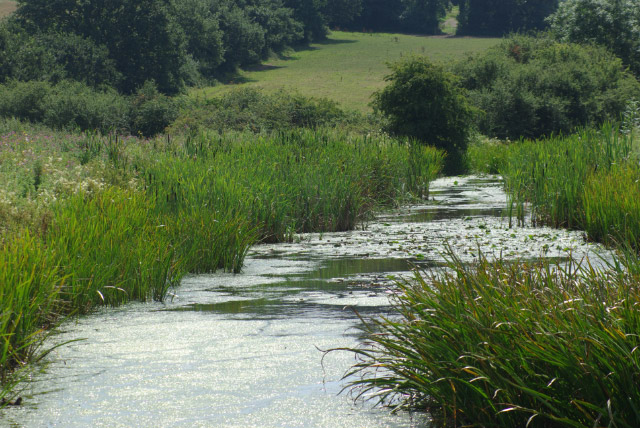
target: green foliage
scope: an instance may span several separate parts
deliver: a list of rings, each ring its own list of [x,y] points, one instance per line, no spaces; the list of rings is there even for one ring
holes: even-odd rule
[[[640,375],[639,337],[637,333],[640,328],[640,266],[635,255],[624,256],[607,267],[609,271],[596,271],[586,264],[555,265],[548,261],[534,263],[481,260],[470,266],[450,254],[446,270],[437,275],[416,274],[414,279],[400,283],[392,315],[367,322],[364,327],[367,341],[360,347],[352,350],[357,356],[357,362],[345,376],[356,396],[404,408],[430,411],[436,426],[523,427],[564,427],[583,428],[614,426],[631,428],[640,425],[640,393],[636,385]]]
[[[71,33],[88,39],[97,45],[105,47],[117,70],[123,76],[118,88],[125,93],[132,93],[146,81],[152,79],[163,93],[175,93],[181,90],[183,86],[182,68],[186,61],[185,39],[183,31],[176,22],[169,0],[141,0],[134,2],[120,0],[103,3],[98,8],[94,2],[78,2],[74,0],[61,0],[53,2],[44,0],[20,0],[17,15],[20,20],[30,31]]]
[[[137,92],[133,97],[131,103],[130,129],[134,132],[149,137],[160,133],[176,119],[178,114],[178,105],[177,101],[160,93],[153,82],[147,81]]]
[[[47,96],[42,99],[42,107],[44,111],[42,122],[52,128],[61,128],[87,130],[96,130],[105,132],[114,131],[122,131],[129,128],[130,105],[127,99],[121,96],[114,89],[106,89],[102,91],[96,91],[79,82],[64,81],[53,87]]]
[[[40,43],[32,36],[13,20],[3,19],[0,23],[0,83],[4,83],[9,80],[15,79],[24,81],[33,80],[58,80],[63,73],[61,66],[57,64],[54,53],[49,51],[46,46]]]
[[[374,94],[373,108],[384,115],[387,120],[386,129],[392,134],[416,139],[422,142],[444,150],[448,153],[448,164],[451,169],[455,165],[466,148],[470,131],[470,124],[473,117],[473,110],[466,99],[464,90],[459,86],[457,77],[446,71],[443,66],[432,63],[424,57],[414,57],[391,65],[392,73],[384,78],[390,83],[386,88]]]
[[[567,0],[560,3],[560,7],[548,20],[553,33],[560,41],[579,43],[593,43],[605,46],[623,60],[630,68],[636,76],[640,76],[640,2],[636,0]]]
[[[185,33],[187,44],[187,50],[191,56],[197,63],[198,70],[204,77],[212,77],[224,60],[225,47],[223,43],[223,32],[220,26],[219,18],[210,6],[209,2],[201,0],[182,0],[174,2],[175,16],[178,23]]]
[[[533,138],[560,132],[569,132],[576,127],[588,124],[598,124],[608,120],[619,120],[629,101],[640,97],[640,85],[633,76],[624,71],[620,61],[602,48],[555,42],[548,38],[537,38],[522,36],[513,36],[480,55],[471,56],[453,67],[454,72],[462,77],[462,85],[469,90],[469,98],[473,105],[484,111],[484,115],[479,116],[478,129],[487,135],[513,139],[522,137]]]
[[[39,82],[35,81],[23,82],[13,81],[5,85],[0,86],[0,117],[12,117],[37,123],[43,123],[53,128],[57,128],[110,131],[115,130],[125,130],[129,128],[130,105],[128,100],[111,89],[100,91],[92,89],[82,83],[65,81],[53,86],[46,82]]]
[[[283,4],[287,7],[293,10],[293,17],[302,24],[304,29],[304,36],[303,40],[306,42],[321,40],[325,38],[328,32],[326,16],[323,14],[323,10],[327,5],[328,0],[284,0]]]
[[[506,143],[497,139],[492,139],[478,134],[473,137],[469,145],[465,156],[466,162],[466,168],[470,173],[477,174],[499,174],[504,168],[506,161],[508,152]]]
[[[350,23],[346,23],[347,28],[359,31],[363,30],[376,31],[428,34],[440,34],[439,22],[445,15],[450,5],[449,0],[384,0],[362,0],[362,13]]]
[[[281,91],[272,94],[268,94],[253,88],[240,88],[229,92],[219,97],[212,98],[185,108],[171,128],[174,132],[186,128],[195,129],[200,128],[216,130],[220,132],[227,130],[249,130],[255,132],[275,131],[296,128],[314,128],[324,126],[339,126],[364,122],[364,118],[354,113],[348,113],[341,109],[337,103],[326,99],[316,99]]]
[[[517,31],[538,30],[546,27],[545,18],[554,12],[558,6],[559,0],[538,0],[534,1],[520,0],[460,0],[459,26],[456,34],[463,35],[492,36],[501,36],[508,33]]]
[[[46,82],[33,81],[23,82],[14,81],[0,87],[0,116],[5,117],[12,117],[33,122],[42,122],[46,111],[44,100],[51,92],[51,85]]]
[[[585,230],[589,238],[610,244],[614,243],[640,249],[640,218],[637,214],[638,200],[638,183],[640,172],[637,159],[633,153],[633,135],[623,134],[608,124],[598,131],[584,131],[571,136],[539,141],[527,141],[508,146],[506,150],[506,160],[501,170],[512,205],[516,206],[520,222],[524,222],[524,204],[529,204],[532,209],[532,220],[536,223],[550,224],[557,227],[567,227]]]

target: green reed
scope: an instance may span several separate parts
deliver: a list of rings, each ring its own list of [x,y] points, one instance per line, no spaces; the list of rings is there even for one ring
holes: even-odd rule
[[[524,141],[508,146],[506,160],[501,170],[512,206],[516,206],[519,221],[524,222],[525,205],[530,204],[533,223],[541,223],[561,227],[584,229],[591,238],[601,240],[621,238],[620,230],[631,232],[637,229],[637,225],[630,224],[637,217],[628,215],[631,206],[623,203],[623,198],[618,198],[609,192],[605,192],[603,186],[597,186],[594,181],[610,181],[614,177],[627,177],[623,189],[618,182],[617,191],[631,198],[638,194],[633,185],[634,177],[638,178],[638,167],[633,165],[632,135],[623,134],[610,125],[605,125],[599,130],[583,130],[573,135],[553,137],[538,141]],[[598,213],[595,204],[609,204],[609,220],[616,218],[623,223],[602,223],[597,217]],[[637,240],[637,236],[627,235],[622,240]]]
[[[413,192],[427,194],[428,184],[442,167],[442,153],[431,148],[410,149],[410,145],[383,137],[355,136],[328,130],[283,132],[267,135],[244,133],[219,134],[210,132],[149,140],[92,134],[74,135],[29,135],[28,130],[3,136],[0,158],[16,168],[0,171],[0,182],[6,184],[0,193],[0,216],[11,220],[0,236],[0,336],[4,347],[0,351],[0,371],[4,377],[35,354],[43,337],[43,329],[69,314],[88,312],[97,305],[117,305],[132,300],[161,300],[186,272],[240,271],[250,246],[257,242],[290,240],[298,232],[348,230],[378,205],[395,203]],[[2,384],[8,389],[12,384],[6,377]]]
[[[396,315],[365,322],[366,340],[360,348],[348,350],[356,353],[358,361],[345,376],[357,397],[395,406],[429,412],[434,418],[434,426],[521,427],[640,427],[640,335],[640,265],[636,256],[628,254],[609,266],[607,271],[597,271],[585,262],[559,266],[547,261],[533,263],[480,260],[470,267],[449,253],[448,273],[438,276],[416,273],[414,280],[401,283],[394,305]]]

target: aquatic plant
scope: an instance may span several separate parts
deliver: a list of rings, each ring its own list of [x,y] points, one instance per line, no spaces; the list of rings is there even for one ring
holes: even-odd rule
[[[637,387],[640,377],[640,339],[637,333],[640,328],[640,265],[636,256],[630,253],[613,262],[603,271],[595,269],[586,261],[557,265],[545,260],[533,263],[497,261],[490,262],[482,256],[474,266],[467,265],[450,253],[447,272],[441,275],[416,272],[415,279],[400,283],[394,302],[395,315],[364,322],[365,340],[362,346],[351,350],[359,359],[345,376],[349,387],[357,398],[431,413],[437,426],[548,427],[586,427],[603,426],[634,427],[640,425],[640,391]]]
[[[633,151],[633,133],[622,133],[609,123],[598,130],[583,130],[569,136],[559,136],[537,141],[524,141],[509,145],[506,149],[506,160],[501,170],[512,205],[516,205],[519,219],[523,223],[526,203],[531,207],[531,218],[534,223],[550,224],[557,227],[584,229],[590,239],[611,243],[615,241],[631,244],[637,248],[640,230],[640,219],[637,215],[638,186],[637,181],[640,177],[640,169]]]
[[[37,353],[46,328],[69,314],[87,312],[99,305],[117,305],[132,300],[163,300],[170,287],[177,284],[186,272],[240,271],[250,246],[259,241],[283,241],[300,232],[344,230],[354,227],[358,220],[366,218],[377,205],[395,203],[411,193],[428,192],[428,184],[442,166],[442,152],[425,147],[412,152],[407,144],[383,137],[360,137],[328,130],[282,132],[269,135],[242,133],[221,134],[206,132],[149,140],[91,133],[45,135],[27,127],[22,133],[9,132],[1,138],[0,159],[14,168],[0,169],[0,218],[8,219],[0,233],[0,339],[0,374],[4,377],[2,397],[12,385],[7,376]]]

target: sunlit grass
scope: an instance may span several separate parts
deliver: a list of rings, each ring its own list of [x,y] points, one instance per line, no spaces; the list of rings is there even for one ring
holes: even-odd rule
[[[299,130],[268,134],[202,132],[185,135],[163,136],[150,140],[88,133],[68,134],[20,126],[17,133],[0,125],[0,217],[6,220],[0,230],[0,364],[5,387],[13,385],[7,375],[36,356],[45,329],[65,315],[88,312],[99,305],[117,305],[133,300],[163,300],[171,286],[176,286],[186,272],[240,271],[249,247],[259,241],[276,242],[290,240],[299,232],[349,230],[379,206],[394,204],[408,197],[428,195],[428,186],[442,168],[443,154],[437,150],[379,136],[356,136],[334,130]]]
[[[562,267],[546,261],[531,263],[481,260],[471,267],[449,254],[448,274],[441,276],[417,274],[414,280],[402,283],[394,304],[395,316],[365,322],[366,340],[360,348],[353,349],[359,360],[346,376],[352,390],[359,398],[430,413],[435,418],[435,426],[548,427],[636,427],[640,425],[640,391],[637,387],[640,377],[640,310],[640,266],[635,255],[628,254],[606,272],[595,271],[585,262]]]
[[[357,33],[333,31],[326,42],[313,44],[308,48],[290,52],[286,57],[270,59],[253,71],[243,71],[232,83],[192,91],[192,97],[208,97],[221,94],[233,87],[240,85],[254,86],[272,92],[283,88],[295,91],[308,96],[327,98],[340,103],[343,107],[364,112],[370,112],[369,104],[371,94],[385,86],[383,77],[390,73],[386,64],[413,54],[429,56],[432,60],[447,61],[461,58],[466,52],[478,52],[496,44],[500,39],[478,38],[442,38],[381,33]]]

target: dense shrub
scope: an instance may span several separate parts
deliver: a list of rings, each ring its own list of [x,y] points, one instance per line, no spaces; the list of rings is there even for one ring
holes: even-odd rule
[[[178,112],[177,101],[160,93],[153,82],[147,81],[141,89],[133,97],[131,103],[131,109],[130,127],[133,132],[145,136],[152,136],[163,131],[172,122],[176,119]]]
[[[394,135],[409,137],[445,150],[448,154],[448,168],[450,173],[465,151],[470,130],[470,125],[473,115],[473,110],[467,101],[464,90],[459,86],[458,78],[445,70],[443,66],[432,63],[424,57],[414,57],[391,65],[392,73],[384,78],[390,82],[388,86],[374,94],[373,106],[375,110],[380,112],[387,118],[386,129]]]
[[[22,82],[12,81],[6,85],[0,86],[0,116],[5,117],[12,117],[33,122],[42,122],[46,109],[44,103],[44,99],[51,91],[51,86],[49,83],[36,81]]]
[[[79,82],[64,81],[53,87],[46,97],[42,100],[45,113],[42,121],[48,126],[55,128],[75,128],[83,130],[120,131],[128,129],[129,114],[130,106],[128,100],[112,89],[107,89],[103,91],[97,91]]]
[[[337,103],[326,99],[316,99],[282,91],[272,94],[264,93],[254,88],[241,88],[229,92],[219,97],[213,98],[190,106],[183,111],[172,127],[174,132],[187,128],[195,129],[200,128],[218,130],[250,130],[256,132],[305,127],[334,126],[366,120],[356,113],[346,112],[341,109]]]
[[[559,132],[568,132],[576,127],[591,123],[601,123],[607,120],[618,120],[630,100],[640,96],[640,85],[632,75],[624,71],[621,61],[603,48],[556,42],[548,38],[514,36],[505,40],[499,45],[456,64],[453,68],[455,73],[462,77],[462,85],[469,90],[470,101],[484,112],[478,121],[479,130],[487,135],[513,139],[524,137],[532,138]]]
[[[636,76],[640,76],[640,0],[567,0],[562,2],[556,13],[549,17],[549,21],[552,32],[559,40],[567,42],[594,43],[602,45],[608,48],[623,60],[624,64],[629,65]]]

